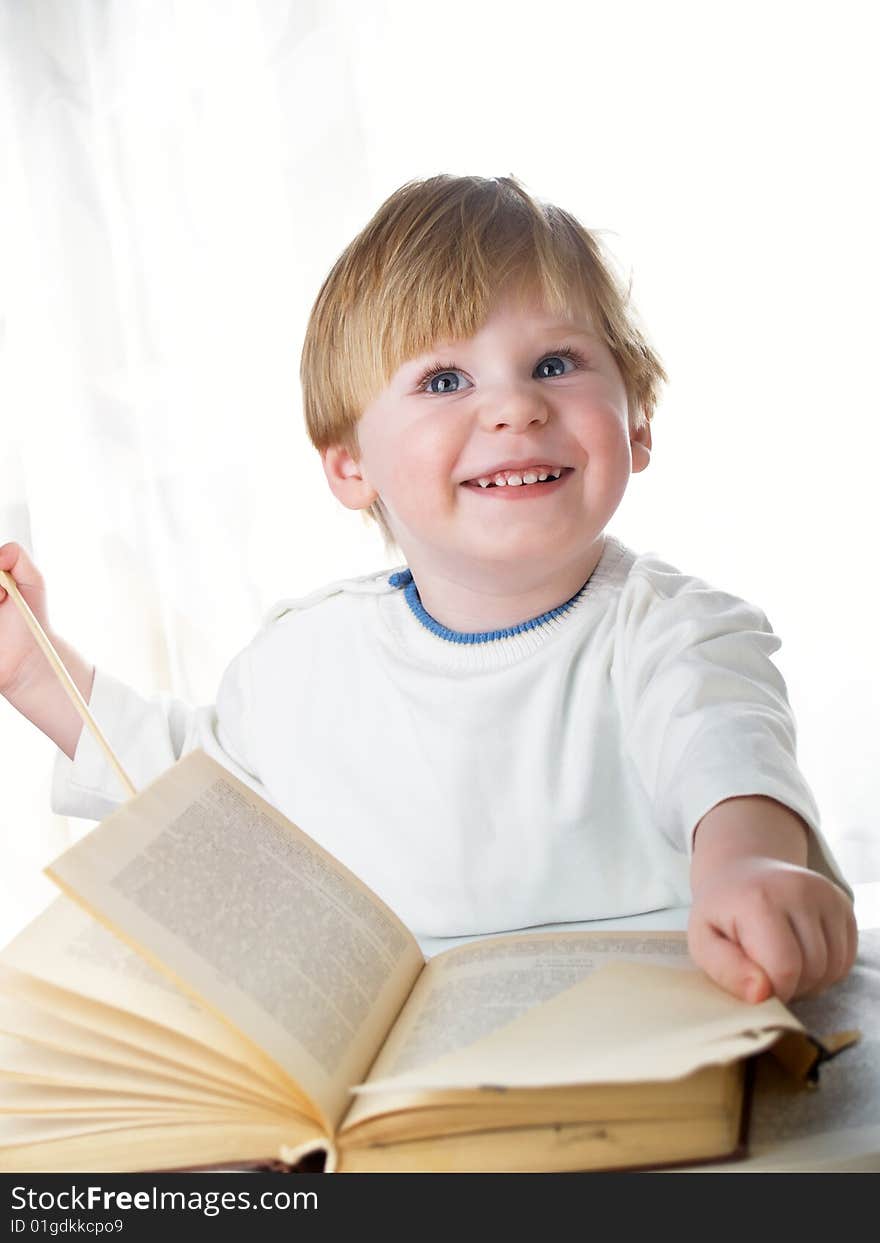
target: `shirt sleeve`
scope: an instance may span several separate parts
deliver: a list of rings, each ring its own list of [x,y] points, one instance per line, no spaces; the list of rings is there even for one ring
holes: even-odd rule
[[[694,831],[702,817],[723,799],[760,794],[774,799],[800,815],[809,829],[807,865],[853,895],[822,833],[818,806],[796,760],[796,729],[784,679],[771,657],[782,644],[762,611],[744,600],[712,588],[701,580],[670,573],[647,574],[631,573],[623,592],[617,621],[615,675],[627,749],[652,804],[662,833],[691,858]]]
[[[247,648],[234,659],[222,677],[215,704],[193,707],[164,693],[147,698],[104,671],[97,667],[89,703],[90,711],[127,776],[139,792],[190,750],[200,748],[268,801],[272,800],[260,782],[253,756],[250,724],[251,690],[249,652]],[[72,761],[60,748],[53,764],[50,806],[58,814],[101,820],[129,798],[114,768],[110,765],[90,729],[84,723]]]

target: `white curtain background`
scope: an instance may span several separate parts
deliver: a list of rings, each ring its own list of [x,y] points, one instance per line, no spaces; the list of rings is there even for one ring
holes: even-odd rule
[[[384,198],[407,179],[445,172],[516,176],[602,233],[672,378],[655,419],[653,464],[634,481],[610,528],[624,540],[760,604],[784,640],[779,657],[799,724],[799,758],[851,880],[880,879],[878,746],[876,395],[878,205],[873,154],[878,102],[869,6],[859,3],[560,3],[267,0],[2,0],[0,12],[0,539],[23,542],[47,578],[52,626],[87,657],[144,691],[211,703],[223,670],[275,599],[390,564],[378,535],[333,499],[303,428],[296,370],[307,314],[327,269]],[[54,817],[47,805],[54,744],[0,700],[3,795],[0,801],[0,936],[4,941],[54,894],[40,867],[91,823]]]

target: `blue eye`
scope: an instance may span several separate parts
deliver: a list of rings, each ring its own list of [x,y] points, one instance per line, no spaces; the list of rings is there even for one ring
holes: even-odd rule
[[[543,367],[548,363],[564,363],[564,356],[560,355],[551,355],[541,360],[536,369],[540,372]],[[556,375],[565,374],[563,367],[563,370],[553,373]],[[543,375],[542,378],[554,378],[551,376]]]
[[[423,389],[429,382],[432,386],[435,381],[442,380],[446,381],[449,377],[459,377],[462,373],[452,364],[444,364],[438,367],[433,367],[420,378],[417,385],[418,389]],[[440,395],[454,391],[458,391],[458,389],[445,388],[438,390],[431,387],[430,392]]]
[[[421,375],[416,383],[416,390],[429,392],[433,395],[443,395],[458,392],[457,377],[464,375],[455,363],[442,363],[433,365]],[[543,356],[535,369],[538,378],[545,379],[557,378],[570,373],[563,368],[566,360],[572,363],[572,370],[577,370],[587,366],[583,356],[571,347],[563,347]],[[433,388],[425,389],[428,385],[440,380],[446,381],[456,377],[456,387]],[[549,364],[554,364],[555,368],[549,374],[541,370]]]

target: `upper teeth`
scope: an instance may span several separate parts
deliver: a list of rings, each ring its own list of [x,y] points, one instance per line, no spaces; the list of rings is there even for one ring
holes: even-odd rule
[[[479,477],[476,481],[480,487],[486,488],[492,482],[497,486],[517,486],[523,484],[532,484],[538,481],[544,481],[551,477],[557,480],[560,476],[563,468],[557,467],[550,468],[533,468],[523,472],[509,471],[500,472],[492,476]]]

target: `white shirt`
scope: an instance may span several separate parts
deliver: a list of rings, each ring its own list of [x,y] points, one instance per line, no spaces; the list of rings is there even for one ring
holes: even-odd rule
[[[737,795],[767,795],[795,810],[811,829],[808,865],[849,890],[820,831],[818,807],[796,761],[795,728],[783,678],[770,658],[781,644],[761,610],[647,554],[639,556],[608,534],[602,558],[584,588],[562,607],[506,631],[471,636],[445,629],[425,613],[407,567],[335,582],[301,599],[280,601],[222,676],[216,704],[192,707],[163,694],[145,698],[97,668],[89,707],[129,777],[140,790],[189,750],[201,747],[360,876],[420,938],[490,933],[544,924],[614,917],[688,904],[691,836],[700,819],[718,802]],[[100,820],[126,797],[89,730],[83,728],[73,762],[59,750],[53,775],[52,809],[60,813]]]

